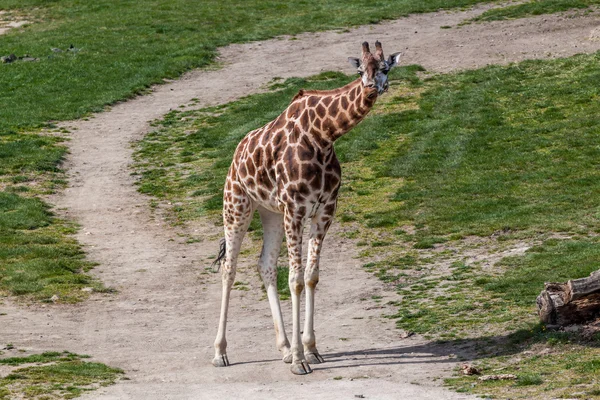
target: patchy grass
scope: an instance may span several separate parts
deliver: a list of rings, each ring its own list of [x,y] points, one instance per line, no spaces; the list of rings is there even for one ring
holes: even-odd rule
[[[90,358],[86,355],[79,355],[64,351],[66,352],[47,352],[40,354],[35,354],[27,356],[22,357],[18,357],[0,358],[0,364],[5,365],[14,366],[18,366],[23,364],[42,363],[50,363],[60,361],[60,362],[67,361],[75,361],[84,358]]]
[[[535,0],[520,4],[497,8],[489,10],[467,22],[478,21],[490,21],[512,19],[522,18],[532,16],[546,14],[550,14],[572,10],[581,10],[592,11],[592,6],[596,6],[600,4],[600,0]]]
[[[485,289],[496,293],[512,303],[529,306],[537,295],[545,282],[563,282],[576,277],[584,277],[598,269],[600,258],[600,241],[594,236],[589,238],[573,239],[548,239],[541,244],[530,249],[522,256],[514,257],[507,257],[501,260],[498,265],[507,271],[500,276],[487,280],[481,279],[477,282],[485,287]]]
[[[60,158],[64,150],[56,149],[45,151],[39,148],[40,143],[25,136],[20,142],[28,145],[17,145],[15,151],[5,151],[0,174],[0,180],[5,184],[5,190],[0,192],[0,295],[17,295],[29,300],[49,301],[54,296],[53,301],[67,303],[75,302],[86,298],[90,293],[80,290],[85,287],[90,287],[97,292],[106,290],[101,284],[85,273],[94,265],[85,260],[81,247],[70,235],[75,232],[76,227],[53,216],[47,205],[33,195],[52,192],[57,187],[61,187],[63,182],[55,167],[56,158]]]
[[[519,255],[504,257],[493,267],[474,245],[469,246],[462,242],[455,242],[456,247],[451,250],[452,255],[446,258],[440,253],[429,261],[420,253],[403,253],[380,262],[365,264],[366,270],[375,273],[383,280],[396,286],[402,298],[397,313],[386,316],[395,320],[399,328],[445,340],[477,336],[482,332],[492,335],[534,325],[538,320],[535,310],[535,299],[547,281],[565,281],[574,277],[586,276],[597,268],[600,257],[600,246],[596,237],[576,240],[570,239],[548,239]],[[489,257],[511,248],[512,243],[507,247],[502,242],[488,240],[482,243]]]
[[[51,219],[55,222],[51,226],[37,227],[30,229],[8,229],[0,233],[0,294],[21,296],[25,299],[47,301],[54,297],[54,302],[69,303],[79,301],[88,297],[89,293],[81,290],[85,287],[90,287],[95,291],[107,291],[102,285],[85,273],[94,265],[85,261],[83,252],[75,240],[71,239],[68,235],[74,233],[74,228],[62,222]],[[0,202],[6,197],[0,194]],[[39,204],[39,200],[32,200]]]
[[[46,353],[31,355],[23,357],[15,357],[0,359],[0,365],[19,366],[11,371],[8,375],[0,377],[0,399],[26,398],[39,399],[69,399],[78,397],[84,393],[95,390],[100,387],[115,383],[123,374],[122,370],[109,367],[103,364],[85,361],[89,356],[65,352],[46,352]]]
[[[460,392],[477,394],[483,397],[506,399],[526,399],[575,398],[596,399],[600,398],[600,387],[597,380],[600,352],[598,337],[583,339],[579,334],[562,332],[550,332],[537,325],[530,328],[518,331],[500,340],[489,339],[475,344],[480,347],[479,359],[475,364],[483,375],[512,374],[517,376],[517,380],[479,381],[477,376],[465,376],[461,374],[446,380],[446,384]]]

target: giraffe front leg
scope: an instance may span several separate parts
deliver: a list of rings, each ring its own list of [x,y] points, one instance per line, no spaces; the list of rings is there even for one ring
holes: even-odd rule
[[[303,375],[313,372],[305,358],[302,345],[300,341],[300,297],[304,288],[304,269],[302,263],[302,240],[303,216],[296,216],[292,214],[286,213],[284,221],[288,252],[289,262],[289,284],[292,301],[292,317],[293,321],[292,340],[291,348],[292,358],[291,372],[297,375]]]
[[[236,271],[237,259],[244,236],[250,223],[254,210],[250,201],[246,196],[238,196],[235,203],[242,206],[237,209],[233,206],[227,200],[232,198],[226,196],[224,203],[224,210],[223,214],[225,238],[225,258],[221,263],[222,285],[222,290],[221,309],[217,335],[214,343],[215,353],[212,363],[215,367],[224,367],[230,365],[226,351],[227,344],[226,337],[226,330],[228,309],[231,290],[235,279]]]
[[[302,339],[304,350],[304,354],[307,361],[312,364],[322,363],[325,361],[318,351],[316,345],[316,339],[314,331],[314,310],[315,292],[316,286],[319,280],[319,266],[321,249],[325,235],[330,225],[332,220],[330,216],[318,216],[313,219],[311,228],[307,259],[307,266],[305,276],[306,295],[305,324]]]

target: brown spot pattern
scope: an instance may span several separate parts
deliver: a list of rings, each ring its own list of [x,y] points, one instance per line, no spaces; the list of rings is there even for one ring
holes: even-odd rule
[[[376,98],[367,99],[360,78],[345,87],[331,91],[300,91],[286,110],[277,118],[263,127],[249,133],[238,145],[227,179],[224,192],[223,216],[226,229],[234,236],[242,232],[257,206],[261,206],[273,212],[284,214],[283,222],[288,242],[291,281],[302,268],[300,247],[302,240],[301,231],[305,222],[311,218],[319,228],[314,238],[319,241],[323,239],[334,215],[341,178],[341,170],[333,149],[333,142],[363,119],[368,113]],[[319,281],[312,264],[309,281],[315,284]],[[305,283],[299,279],[294,290],[300,290]]]

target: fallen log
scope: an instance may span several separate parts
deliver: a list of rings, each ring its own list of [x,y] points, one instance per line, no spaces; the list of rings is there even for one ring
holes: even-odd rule
[[[545,283],[545,288],[537,298],[538,314],[542,322],[549,326],[564,326],[574,324],[582,324],[600,317],[600,270],[591,273],[589,277],[579,279],[571,280],[565,283]]]

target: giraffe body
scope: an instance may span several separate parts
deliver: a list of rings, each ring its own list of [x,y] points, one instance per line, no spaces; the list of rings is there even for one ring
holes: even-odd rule
[[[274,320],[277,347],[282,352],[284,362],[292,362],[291,369],[294,374],[304,374],[312,372],[309,363],[320,363],[324,361],[317,349],[314,331],[314,296],[319,277],[319,259],[323,241],[334,216],[341,179],[341,170],[333,146],[335,141],[361,121],[368,113],[379,95],[387,89],[387,71],[395,65],[399,56],[394,53],[386,63],[379,41],[375,55],[371,54],[366,41],[363,45],[362,60],[349,59],[357,67],[362,77],[341,88],[328,91],[300,91],[281,115],[266,125],[247,134],[237,147],[225,184],[223,214],[225,237],[225,248],[221,262],[223,290],[220,322],[215,345],[214,366],[228,366],[225,334],[230,291],[234,283],[237,258],[243,238],[255,211],[259,211],[264,233],[263,249],[259,261],[259,270],[265,286]],[[277,276],[276,264],[284,234],[286,238],[289,260],[289,283],[292,300],[293,326],[291,347],[285,332],[276,286]],[[302,235],[305,225],[311,222],[306,269],[302,264]],[[306,311],[302,342],[300,344],[300,295],[306,287]]]

